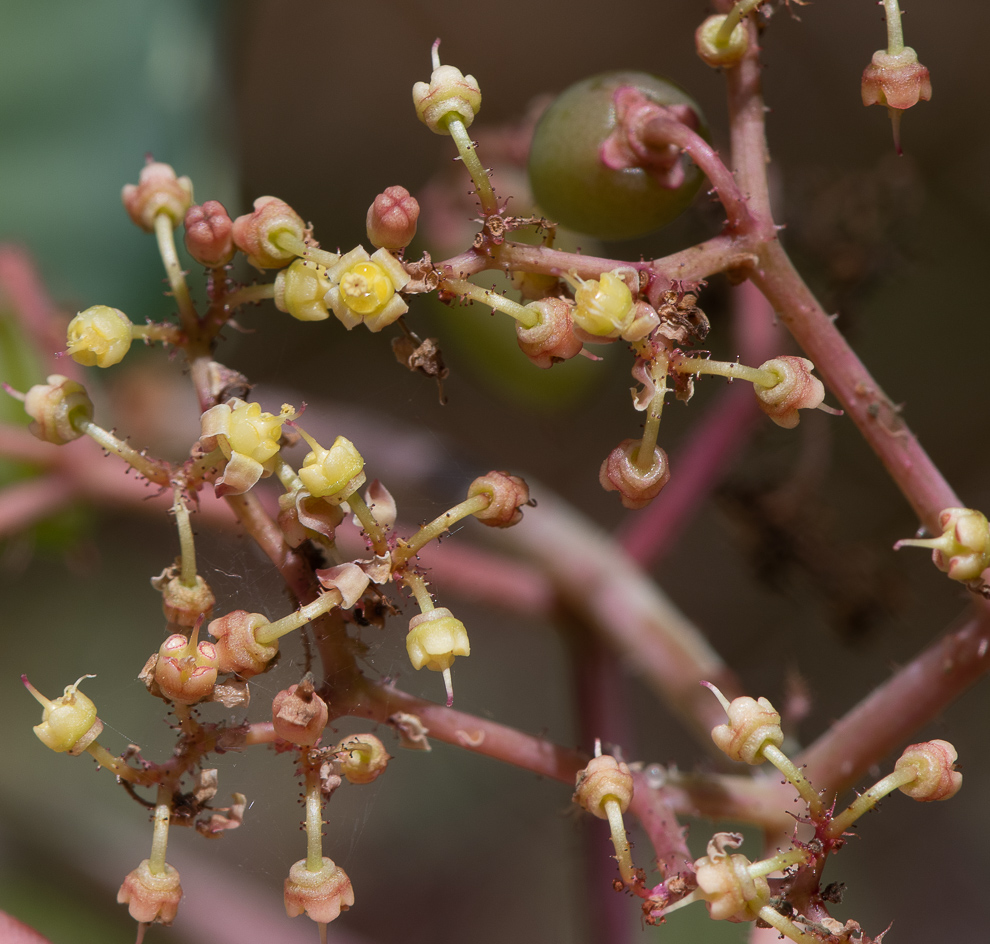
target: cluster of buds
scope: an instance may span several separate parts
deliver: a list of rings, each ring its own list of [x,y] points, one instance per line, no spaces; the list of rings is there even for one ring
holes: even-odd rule
[[[132,324],[127,315],[117,309],[102,305],[96,305],[78,313],[70,322],[67,329],[67,353],[78,363],[84,366],[95,366],[107,368],[120,362],[129,351],[133,339]]]
[[[207,452],[220,449],[227,461],[222,474],[216,481],[215,490],[218,497],[243,494],[256,484],[260,478],[271,475],[280,446],[282,424],[296,416],[294,407],[284,404],[278,416],[262,411],[260,404],[233,398],[202,413],[200,445]]]
[[[58,445],[63,445],[84,435],[83,425],[92,421],[94,408],[85,388],[79,383],[59,374],[48,375],[46,383],[32,386],[24,396],[24,410],[32,420],[29,429],[34,436],[43,441]]]
[[[147,232],[154,232],[157,218],[162,215],[168,219],[173,230],[181,224],[193,199],[193,187],[189,177],[177,177],[174,170],[170,165],[149,159],[140,172],[138,185],[128,184],[123,187],[122,200],[127,213],[135,224]]]
[[[931,548],[933,563],[952,579],[965,583],[978,582],[982,573],[990,564],[990,526],[987,519],[981,512],[966,508],[948,508],[940,512],[938,521],[943,533],[939,537],[927,539],[902,539],[893,546],[895,550],[908,546]]]

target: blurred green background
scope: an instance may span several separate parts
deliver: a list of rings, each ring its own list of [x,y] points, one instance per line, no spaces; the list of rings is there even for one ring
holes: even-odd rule
[[[623,0],[468,7],[450,0],[395,2],[124,0],[0,0],[0,237],[28,247],[66,314],[98,302],[122,308],[135,322],[169,313],[153,239],[132,227],[118,200],[149,152],[193,178],[198,200],[221,199],[234,216],[260,194],[278,194],[312,222],[325,248],[349,248],[362,239],[366,206],[383,187],[400,182],[416,193],[451,165],[452,147],[417,123],[408,89],[429,74],[429,43],[442,35],[441,57],[478,77],[485,97],[479,125],[516,120],[533,97],[603,69],[632,68],[668,74],[700,100],[719,146],[727,139],[719,76],[695,59],[690,38],[706,4]],[[979,69],[990,12],[978,2],[909,5],[904,31],[933,75],[934,99],[904,116],[905,158],[894,158],[885,113],[859,104],[859,74],[884,36],[875,4],[848,1],[777,10],[764,37],[772,179],[785,238],[808,278],[967,503],[987,509],[987,323],[982,282],[990,199],[990,146]],[[656,574],[663,587],[701,625],[753,694],[782,699],[787,669],[803,676],[814,704],[799,734],[807,743],[950,622],[967,602],[921,555],[886,551],[917,524],[849,423],[814,414],[792,433],[766,425]],[[63,525],[7,539],[0,560],[3,601],[0,706],[6,723],[0,781],[0,904],[60,943],[130,941],[134,928],[112,896],[122,876],[148,854],[147,814],[86,760],[50,755],[32,735],[38,709],[18,683],[23,671],[50,697],[86,671],[113,751],[138,742],[151,757],[168,752],[169,731],[135,674],[160,641],[163,619],[147,580],[173,559],[176,539],[166,518],[78,509]],[[512,351],[511,330],[478,308],[441,309],[416,302],[408,320],[418,333],[439,336],[452,372],[443,409],[431,383],[398,367],[384,337],[291,321],[268,305],[246,312],[219,357],[258,381],[265,404],[292,397],[353,438],[398,497],[405,521],[425,520],[457,500],[471,475],[495,466],[535,476],[610,529],[629,515],[595,481],[600,459],[640,424],[629,405],[629,361],[616,345],[600,364],[570,363],[540,374]],[[402,753],[373,787],[342,789],[328,807],[327,850],[354,880],[358,905],[330,929],[341,942],[584,942],[603,941],[590,914],[610,890],[587,893],[582,876],[584,829],[564,787],[437,744],[431,755]],[[982,804],[990,774],[984,729],[990,697],[981,684],[918,737],[947,737],[957,745],[968,780],[953,803],[922,808],[897,795],[865,823],[827,875],[850,886],[840,914],[903,943],[976,939],[990,912],[978,885],[989,872],[990,823]],[[253,801],[244,826],[215,843],[175,830],[168,857],[182,872],[187,895],[173,929],[151,929],[148,941],[208,942],[316,939],[312,925],[283,918],[280,890],[288,865],[303,853],[296,783],[289,759],[261,751],[219,758],[221,797],[239,789]],[[551,626],[450,598],[472,633],[473,658],[457,665],[458,707],[578,745],[569,643]],[[161,428],[138,429],[137,392],[183,404],[181,367],[155,352],[133,352],[120,368],[92,380],[96,399],[123,431],[179,456]],[[200,528],[200,564],[224,605],[282,614],[288,605],[270,570],[242,537]],[[636,678],[627,666],[628,757],[692,767],[712,763]],[[697,905],[660,928],[641,928],[634,902],[611,940],[740,941],[746,929],[709,923]],[[368,633],[370,670],[436,699],[438,679],[408,672],[398,629]],[[720,216],[703,202],[666,232],[610,253],[660,254],[713,234]],[[720,387],[708,383],[687,410],[671,405],[660,433],[675,470],[681,440]],[[725,283],[715,279],[701,300],[713,323],[712,350],[732,358]],[[279,670],[258,682],[259,696],[297,679],[300,651],[288,645]],[[784,515],[777,500],[796,480],[801,500]],[[700,855],[710,826],[697,824],[693,839]],[[4,371],[31,370],[15,357]],[[608,856],[604,832],[591,839]]]

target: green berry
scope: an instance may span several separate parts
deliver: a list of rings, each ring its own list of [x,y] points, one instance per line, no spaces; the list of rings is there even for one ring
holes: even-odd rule
[[[703,135],[706,131],[698,105],[682,90],[668,81],[640,72],[623,71],[606,73],[579,82],[562,93],[547,109],[536,128],[530,153],[529,173],[532,190],[540,210],[567,228],[605,240],[636,238],[656,231],[680,215],[694,199],[704,175],[685,157],[685,182],[675,190],[665,188],[641,168],[612,169],[601,163],[600,148],[617,124],[613,94],[622,86],[632,86],[660,105],[687,105],[697,114]]]

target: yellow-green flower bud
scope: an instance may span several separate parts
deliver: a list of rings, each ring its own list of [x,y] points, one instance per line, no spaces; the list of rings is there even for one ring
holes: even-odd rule
[[[67,326],[67,351],[76,362],[84,366],[110,367],[120,362],[128,352],[132,341],[132,323],[122,311],[103,305],[96,305],[78,313]]]
[[[323,498],[335,503],[345,500],[366,482],[363,458],[352,442],[343,436],[338,436],[330,449],[326,449],[300,429],[301,434],[313,450],[307,454],[297,475],[312,497]]]
[[[440,65],[438,53],[439,39],[433,49],[433,69],[429,83],[419,82],[414,84],[412,94],[417,117],[436,134],[449,134],[447,123],[452,116],[460,119],[466,127],[470,126],[480,108],[481,96],[479,84],[472,75],[463,75],[459,69],[449,65]]]
[[[51,749],[57,752],[80,753],[99,736],[103,726],[97,717],[97,711],[94,703],[77,689],[83,679],[96,677],[91,675],[82,676],[74,683],[64,689],[64,695],[52,701],[46,698],[29,683],[25,675],[21,680],[38,702],[44,706],[42,722],[33,729],[40,740]]]
[[[443,671],[450,668],[456,656],[470,656],[470,645],[464,624],[453,616],[449,608],[439,607],[413,617],[410,621],[406,644],[407,651],[412,665],[417,670],[426,667],[434,671]]]
[[[275,282],[275,305],[281,311],[288,313],[299,321],[320,321],[329,318],[329,311],[324,300],[325,295],[333,287],[327,276],[326,269],[322,265],[297,258],[292,264],[278,273]]]
[[[603,273],[600,280],[583,281],[575,291],[575,309],[572,315],[574,323],[589,334],[601,337],[616,337],[631,325],[635,317],[632,293],[624,281],[612,272]]]

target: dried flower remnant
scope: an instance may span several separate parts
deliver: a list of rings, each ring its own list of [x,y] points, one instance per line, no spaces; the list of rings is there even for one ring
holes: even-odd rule
[[[312,678],[307,676],[303,681],[277,693],[272,703],[272,719],[276,734],[285,741],[302,746],[312,746],[319,740],[327,723],[329,713],[327,704],[315,691]]]

